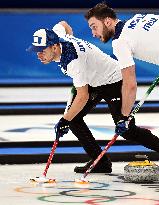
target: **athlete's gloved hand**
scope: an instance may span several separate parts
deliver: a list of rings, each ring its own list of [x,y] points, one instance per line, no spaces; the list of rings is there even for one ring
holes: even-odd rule
[[[59,140],[60,137],[63,137],[63,135],[68,133],[69,129],[69,121],[65,119],[62,117],[59,121],[55,126],[54,128],[55,130],[56,136],[56,140]]]
[[[117,123],[116,125],[115,132],[116,134],[122,136],[129,128],[129,123],[128,118],[129,117],[125,116],[122,115],[120,119]]]

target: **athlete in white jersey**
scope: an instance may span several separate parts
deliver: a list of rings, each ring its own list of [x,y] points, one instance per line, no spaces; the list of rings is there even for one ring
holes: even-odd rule
[[[81,87],[87,85],[87,84],[93,87],[101,86],[102,85],[111,84],[117,82],[121,80],[121,71],[120,71],[118,63],[109,56],[105,54],[98,48],[94,45],[83,40],[74,37],[74,36],[70,35],[66,35],[66,33],[65,29],[62,25],[58,24],[53,27],[53,31],[55,31],[58,36],[63,39],[67,42],[71,42],[73,45],[76,53],[76,57],[71,61],[62,67],[62,71],[73,79],[74,86],[77,87]]]
[[[157,46],[158,39],[159,33],[159,15],[149,14],[136,14],[135,16],[126,22],[119,21],[116,25],[115,29],[115,33],[113,38],[112,45],[114,54],[118,59],[121,69],[126,68],[135,64],[133,58],[134,58],[151,63],[159,65],[159,46]]]
[[[58,139],[68,132],[69,128],[78,139],[89,156],[91,160],[85,167],[76,167],[74,172],[85,172],[93,161],[95,160],[102,150],[95,140],[87,125],[82,118],[86,115],[103,99],[107,102],[115,124],[117,123],[121,116],[121,89],[122,83],[121,72],[117,61],[111,58],[95,46],[83,40],[76,38],[72,35],[72,29],[66,22],[62,21],[54,26],[52,30],[40,29],[34,33],[34,41],[28,50],[37,52],[37,55],[40,61],[45,64],[54,61],[59,63],[63,72],[68,75],[73,79],[73,83],[76,88],[76,93],[74,94],[74,98],[70,108],[66,114],[64,114],[55,127],[56,137]],[[156,140],[156,136],[153,136],[150,131],[146,131],[135,126],[134,120],[130,123],[131,129],[124,136],[125,139],[133,139],[135,136],[137,140],[148,135],[147,139],[154,137]],[[111,167],[111,163],[107,156],[105,155],[93,170],[93,172],[102,172],[109,173],[112,171]],[[146,147],[153,148],[151,143],[147,142]],[[142,145],[145,145],[143,141]],[[153,142],[154,145],[157,144]]]
[[[85,17],[88,21],[89,27],[91,28],[93,36],[98,38],[105,43],[112,38],[112,42],[113,52],[117,59],[119,63],[121,70],[123,79],[122,90],[122,111],[123,117],[117,125],[116,128],[116,133],[121,135],[128,129],[126,126],[127,123],[125,121],[130,113],[134,104],[136,97],[137,85],[136,81],[135,66],[134,58],[151,63],[159,65],[159,47],[157,43],[159,34],[159,16],[152,14],[137,14],[131,19],[127,21],[121,21],[118,19],[114,10],[106,5],[106,3],[100,3],[88,11]]]

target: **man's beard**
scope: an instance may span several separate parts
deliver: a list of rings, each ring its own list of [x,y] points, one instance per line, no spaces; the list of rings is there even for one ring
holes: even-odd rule
[[[103,29],[101,41],[105,43],[109,41],[114,35],[114,32],[112,30],[108,30],[108,29],[103,23]]]

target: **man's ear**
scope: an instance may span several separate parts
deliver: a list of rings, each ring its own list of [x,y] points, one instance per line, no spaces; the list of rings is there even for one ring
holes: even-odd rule
[[[52,44],[52,49],[55,50],[59,47],[59,44],[54,44],[53,46]]]
[[[110,17],[106,17],[104,20],[105,27],[106,25],[107,27],[111,26],[112,22],[112,19]]]
[[[52,51],[55,51],[57,46],[56,45],[58,44],[55,44],[51,46]]]

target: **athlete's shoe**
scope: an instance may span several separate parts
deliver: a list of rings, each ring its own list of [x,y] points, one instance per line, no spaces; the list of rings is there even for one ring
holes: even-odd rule
[[[111,173],[112,171],[112,164],[109,158],[106,162],[105,160],[104,163],[102,163],[100,162],[96,164],[95,169],[94,167],[91,171],[91,173]],[[84,166],[77,166],[74,168],[74,172],[79,173],[85,173],[92,164],[94,161],[95,160],[91,160]]]

